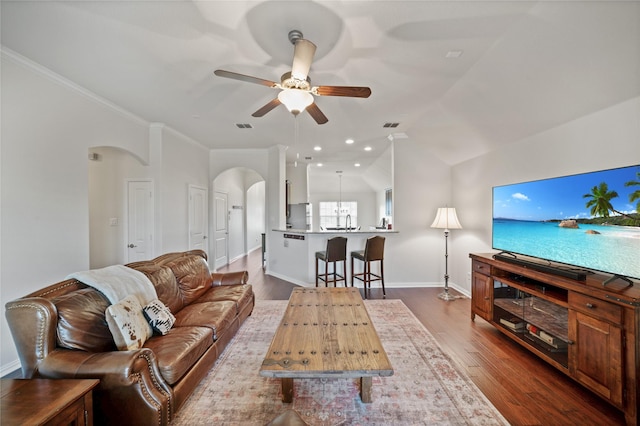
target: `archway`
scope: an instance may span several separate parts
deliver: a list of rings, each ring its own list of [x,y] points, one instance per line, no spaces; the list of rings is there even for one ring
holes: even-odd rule
[[[255,170],[244,167],[235,167],[222,172],[213,179],[212,214],[211,220],[212,228],[210,233],[213,237],[210,249],[211,255],[211,266],[216,269],[262,247],[262,234],[266,232],[266,186],[264,178]],[[221,208],[218,202],[226,203],[226,209]],[[227,201],[217,201],[224,197]],[[221,216],[226,213],[226,217]]]
[[[89,217],[89,241],[90,253],[89,258],[90,268],[94,269],[116,264],[122,264],[127,262],[126,222],[127,188],[125,184],[125,179],[137,176],[148,180],[149,173],[148,166],[144,165],[138,157],[123,149],[112,147],[96,147],[89,149],[88,182]]]

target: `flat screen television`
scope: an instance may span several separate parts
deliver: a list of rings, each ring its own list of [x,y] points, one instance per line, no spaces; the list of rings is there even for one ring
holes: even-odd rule
[[[585,275],[597,271],[620,277],[640,279],[640,175],[640,164],[626,167],[493,187],[493,206],[492,247],[516,259],[522,255],[532,257],[538,263],[555,267],[560,271],[582,271]]]

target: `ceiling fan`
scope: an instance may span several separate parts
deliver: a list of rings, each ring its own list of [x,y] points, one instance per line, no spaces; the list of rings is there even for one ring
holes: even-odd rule
[[[282,75],[280,83],[255,77],[224,70],[215,70],[214,75],[262,85],[281,90],[278,96],[253,113],[252,117],[261,117],[279,105],[284,104],[292,114],[297,115],[306,109],[314,120],[319,124],[327,123],[327,118],[314,101],[313,95],[318,96],[334,96],[368,98],[371,93],[370,88],[353,86],[311,86],[311,81],[308,75],[316,48],[312,42],[303,38],[303,34],[297,30],[291,30],[288,35],[289,40],[294,46],[294,57],[291,71]]]

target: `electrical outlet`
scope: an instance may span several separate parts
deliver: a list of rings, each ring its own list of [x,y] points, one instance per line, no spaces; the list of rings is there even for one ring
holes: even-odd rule
[[[286,239],[284,239],[284,247],[289,247],[289,241]]]
[[[118,224],[118,218],[110,218],[109,221],[109,225],[112,226],[117,226]]]

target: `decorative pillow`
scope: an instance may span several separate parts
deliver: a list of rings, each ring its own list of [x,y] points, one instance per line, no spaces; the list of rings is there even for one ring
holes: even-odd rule
[[[153,333],[142,312],[142,307],[136,296],[131,295],[108,307],[105,312],[106,320],[116,345],[119,350],[133,350],[141,348],[147,339],[151,337]]]
[[[159,299],[155,299],[143,308],[143,313],[152,328],[154,332],[164,335],[169,331],[175,322],[175,318],[168,307],[163,304]]]

